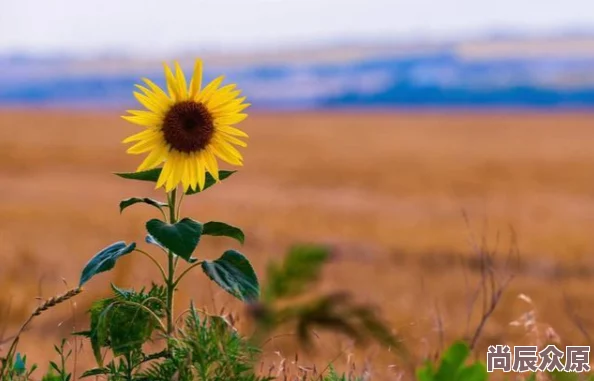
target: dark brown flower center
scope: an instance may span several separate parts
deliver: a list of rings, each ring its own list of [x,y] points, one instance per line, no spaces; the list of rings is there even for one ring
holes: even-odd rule
[[[173,105],[166,114],[163,121],[162,131],[166,141],[172,148],[182,152],[188,153],[197,152],[205,148],[210,142],[215,130],[213,123],[213,119],[206,107],[201,103],[190,101],[183,101]]]

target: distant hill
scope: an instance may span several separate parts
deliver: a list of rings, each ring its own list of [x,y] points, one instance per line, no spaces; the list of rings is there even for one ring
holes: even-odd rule
[[[210,78],[222,71],[230,81],[238,82],[255,107],[273,109],[317,109],[343,107],[503,107],[594,108],[594,37],[548,39],[498,39],[486,41],[364,46],[347,46],[301,51],[235,55],[204,55],[210,70],[205,74]],[[103,57],[82,60],[70,57],[45,58],[22,56],[0,57],[0,105],[83,107],[129,107],[135,103],[131,93],[140,76],[147,76],[162,84],[161,64],[153,60],[137,60],[114,57]],[[191,57],[182,60],[186,69],[191,69]]]

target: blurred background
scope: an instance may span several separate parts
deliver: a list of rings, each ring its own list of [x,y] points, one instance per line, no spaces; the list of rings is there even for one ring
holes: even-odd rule
[[[138,130],[120,119],[127,108],[138,108],[131,92],[143,75],[163,85],[162,63],[179,60],[188,73],[196,56],[204,60],[207,80],[222,74],[241,88],[252,104],[250,117],[239,126],[251,136],[241,172],[210,191],[185,201],[185,214],[202,221],[218,220],[242,227],[248,236],[243,250],[265,282],[267,263],[281,260],[290,245],[299,242],[327,244],[334,253],[313,293],[344,291],[379,307],[387,323],[419,357],[432,354],[452,339],[472,335],[497,292],[481,294],[481,279],[492,275],[505,289],[478,340],[477,349],[494,344],[531,342],[534,331],[510,323],[528,312],[565,345],[590,344],[594,275],[594,179],[594,7],[589,0],[514,1],[426,0],[198,0],[148,1],[0,0],[0,287],[0,338],[8,338],[39,301],[76,284],[82,267],[93,254],[117,239],[142,242],[144,222],[154,215],[140,206],[119,214],[118,201],[131,196],[162,197],[150,184],[127,182],[111,173],[135,170],[139,158],[127,156],[120,140]],[[156,276],[144,258],[130,256],[90,284],[74,305],[63,306],[38,319],[22,340],[22,349],[41,362],[59,337],[86,326],[88,302],[109,292],[110,281],[125,288],[150,283]],[[198,274],[180,292],[210,309],[243,310]],[[318,339],[319,351],[302,354],[309,362],[345,364],[350,348],[343,338]],[[272,361],[301,352],[289,339],[269,342],[264,355]],[[394,356],[370,348],[358,354],[361,364],[371,357],[371,369],[387,369]],[[203,243],[200,255],[213,259],[234,242],[216,239]]]

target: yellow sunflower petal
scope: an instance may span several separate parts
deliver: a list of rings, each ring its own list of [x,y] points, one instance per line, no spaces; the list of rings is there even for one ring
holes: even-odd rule
[[[126,112],[134,116],[137,116],[149,118],[159,118],[159,115],[151,111],[145,110],[126,110]]]
[[[220,132],[219,135],[224,140],[230,143],[243,147],[247,147],[247,143],[236,138],[223,132]]]
[[[190,187],[194,190],[196,190],[197,180],[197,175],[198,177],[197,171],[196,154],[194,153],[192,154],[191,154],[188,160],[188,166]]]
[[[216,141],[217,144],[219,148],[221,148],[224,152],[233,157],[241,161],[243,160],[243,158],[240,152],[232,145],[219,137]]]
[[[128,143],[153,138],[156,134],[157,136],[158,132],[154,130],[148,129],[143,131],[136,134],[130,136],[123,140],[122,143]]]
[[[195,100],[199,102],[204,102],[208,101],[217,88],[218,88],[223,81],[225,77],[223,75],[218,77],[208,84],[201,92],[197,94]]]
[[[184,192],[186,192],[190,186],[191,182],[190,181],[190,170],[189,165],[190,159],[189,161],[190,156],[186,153],[181,154],[182,173],[181,180]]]
[[[217,125],[216,129],[227,134],[228,135],[230,135],[242,137],[248,137],[248,134],[241,130],[237,128],[231,126],[225,125]]]
[[[224,92],[216,92],[210,99],[206,104],[209,109],[214,109],[218,107],[226,104],[232,101],[237,98],[237,97],[241,92],[239,89],[234,91]]]
[[[147,78],[142,78],[142,79],[149,87],[158,99],[159,101],[160,102],[169,104],[171,101],[170,97],[157,85],[149,79]]]
[[[160,175],[155,188],[159,188],[166,184],[166,183],[170,176],[173,168],[173,164],[170,156],[168,156],[163,167]]]
[[[220,117],[216,118],[217,122],[221,124],[230,125],[238,123],[244,120],[248,115],[244,113],[238,113],[236,114],[227,115]]]
[[[153,98],[137,92],[133,93],[136,99],[145,107],[149,110],[153,112],[158,114],[162,114],[166,110],[164,106],[158,102]]]
[[[216,117],[221,117],[230,114],[238,113],[244,110],[252,104],[248,104],[250,103],[242,104],[246,97],[242,97],[220,105],[216,107],[211,107],[210,110],[212,115]]]
[[[204,162],[201,157],[201,155],[196,155],[195,158],[195,162],[197,170],[196,175],[197,173],[197,181],[199,189],[199,190],[203,190],[204,189],[205,179],[205,167]]]
[[[168,192],[176,188],[180,184],[181,180],[183,174],[184,164],[183,158],[181,153],[174,151],[172,151],[171,155],[173,168],[168,180],[166,184],[166,191]]]
[[[148,112],[152,115],[149,116],[131,115],[122,116],[123,119],[127,121],[141,126],[148,127],[158,127],[161,123],[161,119],[158,115]]]
[[[175,61],[174,66],[175,64],[175,74],[178,87],[178,93],[180,97],[179,101],[180,100],[187,100],[188,98],[188,91],[187,82],[185,76],[181,67],[179,64],[179,62]]]
[[[217,161],[211,149],[207,149],[202,153],[205,166],[208,171],[217,182],[219,181],[219,170]]]
[[[199,58],[195,61],[195,65],[190,85],[189,99],[195,99],[196,95],[200,92],[201,88],[202,78],[202,62]]]
[[[145,140],[135,144],[135,145],[129,148],[125,151],[129,154],[139,154],[154,150],[157,146],[159,142],[159,140]]]
[[[214,141],[211,146],[214,153],[221,159],[231,164],[241,166],[242,164],[242,156],[234,147],[227,143],[219,141]]]
[[[166,80],[168,91],[172,100],[177,102],[181,100],[181,97],[178,91],[178,87],[176,79],[172,72],[170,68],[167,64],[164,64],[164,67]]]
[[[213,98],[221,97],[225,97],[229,94],[236,91],[234,91],[238,85],[234,84],[229,84],[217,89],[216,89],[212,95]],[[239,90],[235,90],[240,93],[241,91]]]
[[[155,148],[145,159],[140,165],[137,169],[137,172],[148,170],[156,167],[163,162],[166,158],[167,150],[167,146],[162,145]]]

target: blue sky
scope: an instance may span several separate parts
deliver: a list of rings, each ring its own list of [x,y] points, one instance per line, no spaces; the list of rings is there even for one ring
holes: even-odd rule
[[[539,32],[577,27],[594,27],[594,0],[251,0],[0,0],[0,54],[17,52],[36,53],[64,52],[82,54],[111,52],[156,55],[165,54],[203,47],[224,50],[286,47],[314,43],[341,40],[409,39],[433,37],[461,36],[492,31],[521,30],[531,32]]]

